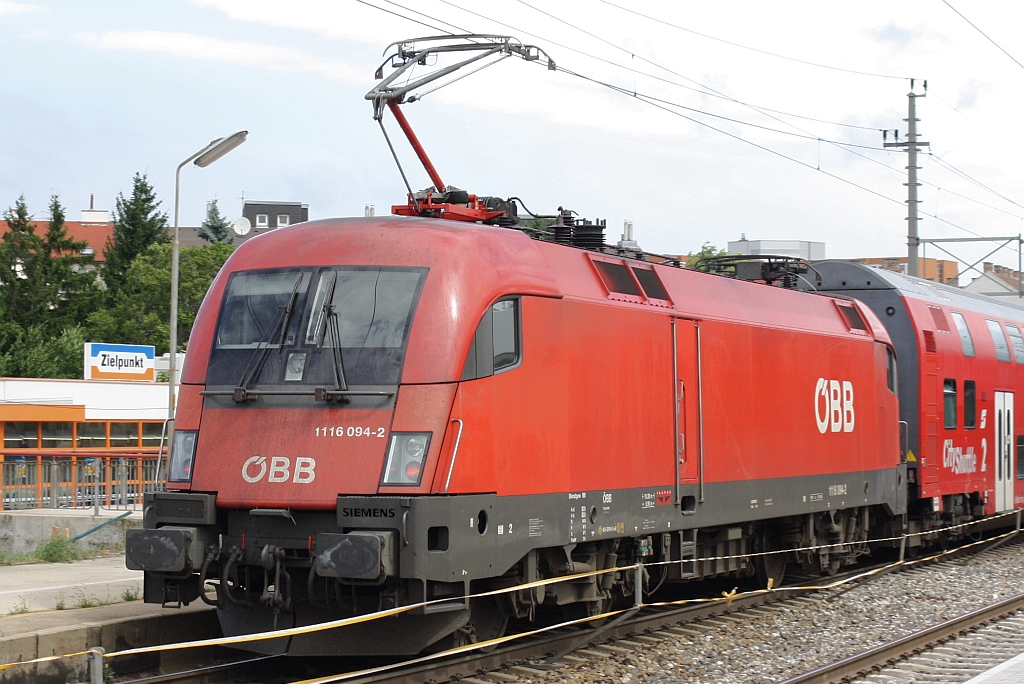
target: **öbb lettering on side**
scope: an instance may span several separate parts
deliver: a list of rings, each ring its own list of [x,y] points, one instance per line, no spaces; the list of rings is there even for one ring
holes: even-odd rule
[[[853,432],[855,427],[854,390],[852,382],[819,378],[816,385],[814,396],[815,416],[819,432],[824,434],[828,431],[835,432]]]

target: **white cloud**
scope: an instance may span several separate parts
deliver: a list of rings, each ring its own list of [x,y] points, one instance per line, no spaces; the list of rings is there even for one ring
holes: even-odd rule
[[[0,0],[0,16],[6,16],[24,14],[32,14],[45,11],[45,8],[35,4],[14,2],[10,0]]]
[[[308,73],[318,75],[328,80],[360,85],[366,82],[365,69],[355,67],[345,62],[324,58],[298,49],[245,41],[226,40],[197,34],[179,33],[146,30],[142,31],[113,31],[98,33],[81,33],[76,36],[83,44],[101,50],[123,50],[161,53],[194,60],[258,67],[281,73]]]

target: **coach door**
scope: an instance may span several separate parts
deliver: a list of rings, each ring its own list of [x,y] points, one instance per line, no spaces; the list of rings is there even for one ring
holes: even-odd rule
[[[1005,392],[995,392],[995,419],[994,423],[995,435],[994,443],[995,447],[995,500],[997,512],[1013,509],[1014,491],[1014,477],[1015,469],[1013,447],[1014,442],[1013,435],[1013,393]]]
[[[695,320],[672,318],[675,409],[675,438],[674,453],[677,484],[690,484],[701,481],[703,446],[701,436],[702,425],[700,403],[701,399],[700,334],[699,324]],[[681,495],[677,485],[674,499],[679,503]]]

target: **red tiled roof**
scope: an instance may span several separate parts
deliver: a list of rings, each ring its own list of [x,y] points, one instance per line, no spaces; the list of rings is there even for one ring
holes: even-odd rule
[[[99,223],[83,223],[79,221],[66,221],[65,224],[69,237],[77,241],[84,241],[94,250],[96,262],[100,263],[104,262],[104,252],[108,239],[113,242],[114,226],[113,222]],[[40,235],[44,235],[49,226],[47,221],[32,221],[33,229]],[[0,221],[0,237],[8,232],[9,228],[6,221]]]

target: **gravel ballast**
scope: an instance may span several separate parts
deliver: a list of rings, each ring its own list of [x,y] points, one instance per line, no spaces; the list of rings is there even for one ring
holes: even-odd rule
[[[1020,578],[1024,564],[1024,545],[1016,544],[984,553],[881,576],[837,596],[845,587],[823,591],[726,616],[691,623],[653,634],[655,638],[616,649],[588,648],[594,655],[580,654],[587,660],[571,659],[560,668],[543,674],[516,672],[518,682],[554,684],[657,682],[717,684],[777,682],[1020,593],[1024,588]]]

